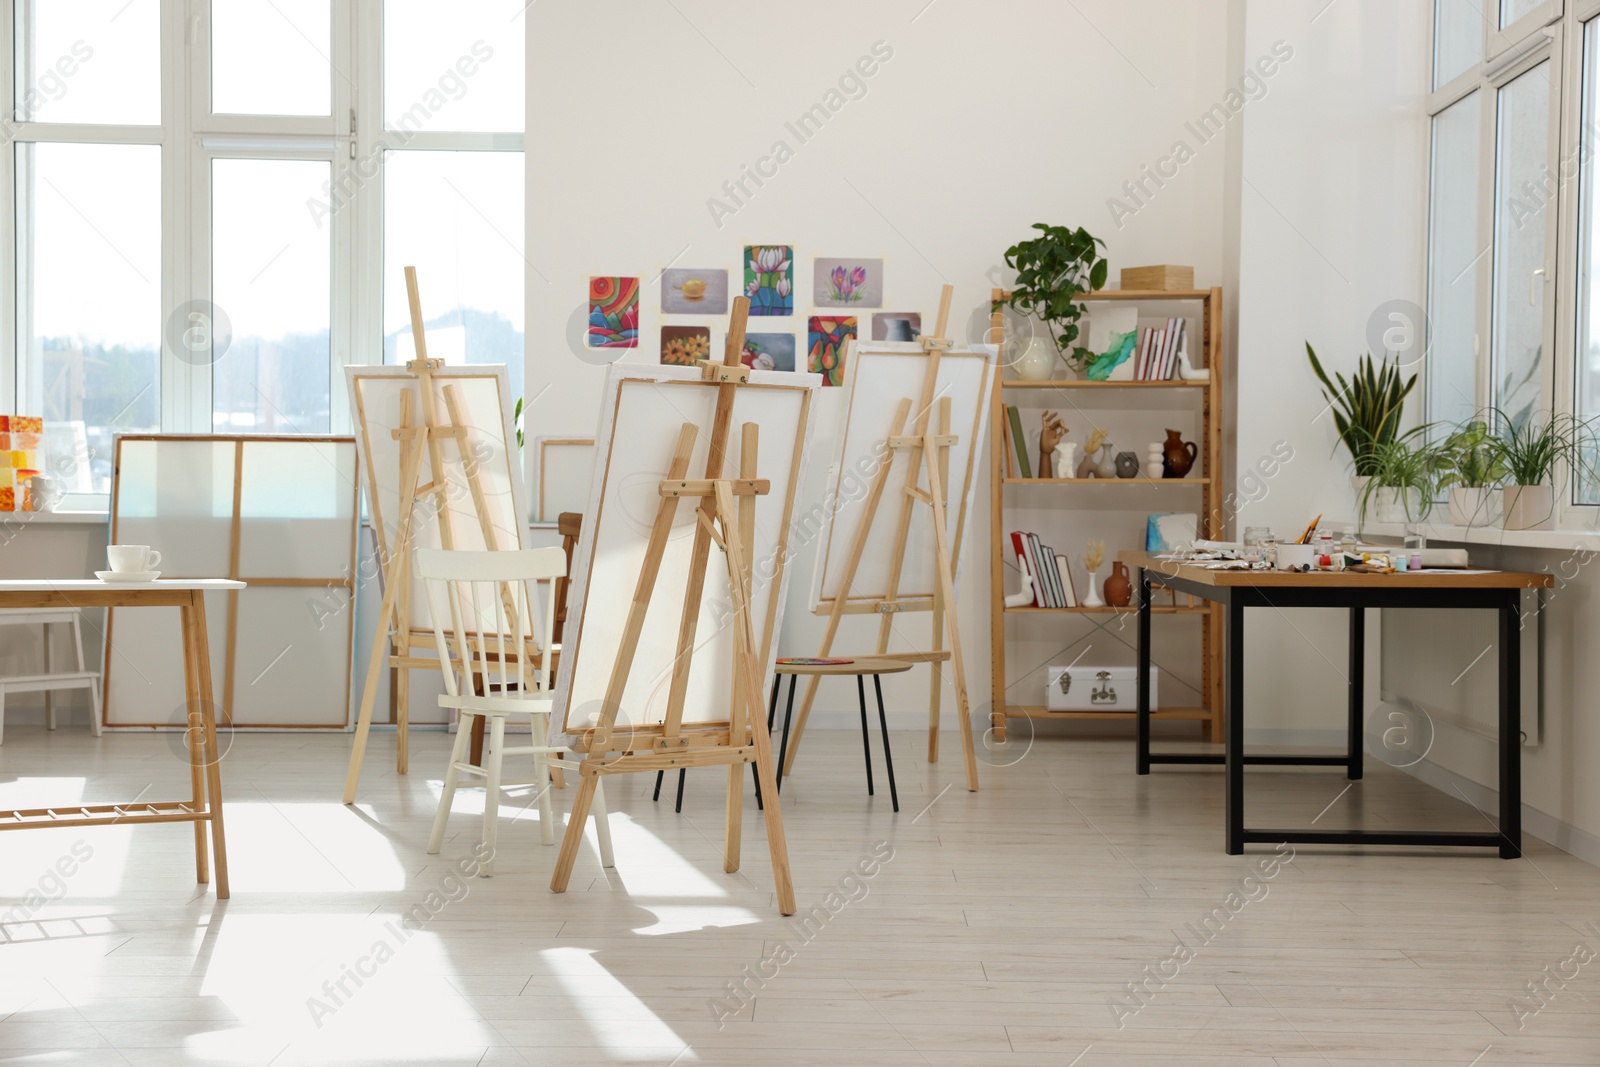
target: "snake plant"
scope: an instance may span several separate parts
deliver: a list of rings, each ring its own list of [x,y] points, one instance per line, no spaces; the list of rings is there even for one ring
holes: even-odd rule
[[[1339,437],[1351,455],[1356,476],[1371,476],[1376,472],[1378,451],[1398,438],[1404,400],[1417,383],[1416,374],[1402,381],[1398,368],[1385,360],[1380,367],[1369,352],[1360,359],[1356,370],[1349,380],[1336,371],[1331,380],[1308,341],[1306,351],[1313,370],[1323,387],[1322,394],[1332,410]]]

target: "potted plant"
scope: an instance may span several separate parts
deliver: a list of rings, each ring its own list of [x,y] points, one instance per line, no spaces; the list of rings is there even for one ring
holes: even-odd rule
[[[1435,451],[1415,440],[1426,431],[1426,426],[1419,426],[1388,440],[1373,444],[1362,450],[1368,474],[1358,493],[1358,517],[1364,525],[1370,506],[1378,522],[1389,523],[1417,522],[1425,518],[1432,504],[1437,482],[1438,457]]]
[[[1439,473],[1438,488],[1447,491],[1450,522],[1462,526],[1486,526],[1498,519],[1500,500],[1495,494],[1507,471],[1486,420],[1474,420],[1451,434],[1436,449]]]
[[[1019,272],[1008,296],[994,304],[992,311],[1005,304],[1042,321],[1056,354],[1075,369],[1082,372],[1091,355],[1084,346],[1073,346],[1080,333],[1078,323],[1083,313],[1080,294],[1104,288],[1110,264],[1100,253],[1105,244],[1082,228],[1073,229],[1039,223],[1031,228],[1042,232],[1039,237],[1012,245],[1004,254],[1005,264]],[[1052,359],[1030,360],[1048,378]],[[1028,377],[1039,375],[1026,373],[1029,368],[1019,365],[1019,372]]]
[[[1360,358],[1356,371],[1348,381],[1336,371],[1331,381],[1311,345],[1307,341],[1306,350],[1313,371],[1322,385],[1322,394],[1332,411],[1339,439],[1350,453],[1353,469],[1353,485],[1359,497],[1364,495],[1365,480],[1375,475],[1378,450],[1400,438],[1399,428],[1404,401],[1416,384],[1416,374],[1402,382],[1398,368],[1385,360],[1379,369],[1370,353]]]
[[[1568,466],[1585,482],[1595,474],[1591,458],[1595,442],[1589,423],[1567,413],[1531,414],[1522,422],[1513,421],[1497,409],[1494,414],[1499,431],[1493,439],[1494,453],[1504,468],[1503,513],[1502,527],[1507,530],[1552,529],[1556,517],[1554,476],[1562,466]]]

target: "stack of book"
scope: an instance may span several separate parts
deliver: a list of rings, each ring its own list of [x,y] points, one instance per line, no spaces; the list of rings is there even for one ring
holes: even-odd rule
[[[1146,328],[1142,331],[1137,350],[1135,380],[1148,381],[1165,381],[1171,378],[1176,367],[1178,353],[1182,346],[1186,325],[1186,319],[1174,317],[1168,319],[1165,328]]]
[[[1010,535],[1020,570],[1032,578],[1033,606],[1043,608],[1071,608],[1079,606],[1067,558],[1042,543],[1036,534],[1018,531]]]

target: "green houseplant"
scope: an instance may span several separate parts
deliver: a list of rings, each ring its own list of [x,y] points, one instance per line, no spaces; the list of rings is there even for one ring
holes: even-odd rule
[[[1448,505],[1451,522],[1461,526],[1487,526],[1499,518],[1499,500],[1495,492],[1507,471],[1486,420],[1472,420],[1449,435],[1435,449],[1438,473],[1437,489],[1449,491]]]
[[[1521,421],[1512,420],[1497,408],[1494,415],[1498,431],[1491,441],[1495,456],[1503,466],[1505,478],[1503,528],[1509,530],[1552,529],[1555,517],[1555,476],[1561,467],[1569,467],[1582,482],[1591,481],[1595,472],[1593,456],[1595,440],[1588,421],[1578,419],[1569,413],[1531,414]]]
[[[1364,525],[1370,507],[1378,522],[1399,523],[1422,521],[1429,511],[1437,488],[1439,463],[1438,453],[1420,440],[1428,427],[1419,426],[1384,441],[1369,444],[1363,451],[1368,473],[1358,493],[1358,518]]]
[[[1374,476],[1380,448],[1398,439],[1404,401],[1416,384],[1416,374],[1402,381],[1399,369],[1385,360],[1379,368],[1370,352],[1360,359],[1355,372],[1348,381],[1336,371],[1331,380],[1308,341],[1306,351],[1312,369],[1322,386],[1322,394],[1333,412],[1336,429],[1340,439],[1350,453],[1355,477],[1359,480]]]
[[[1092,355],[1084,346],[1074,346],[1080,332],[1078,323],[1084,311],[1079,299],[1082,293],[1102,289],[1107,281],[1109,262],[1099,253],[1105,244],[1080,227],[1076,229],[1039,223],[1032,226],[1041,236],[1012,245],[1004,254],[1005,264],[1019,272],[1008,296],[994,304],[992,311],[1005,304],[1043,321],[1055,352],[1073,368],[1082,371]]]

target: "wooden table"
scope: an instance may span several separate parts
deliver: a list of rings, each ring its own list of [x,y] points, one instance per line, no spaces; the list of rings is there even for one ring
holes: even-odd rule
[[[1138,573],[1137,774],[1149,774],[1151,763],[1223,763],[1226,773],[1226,853],[1240,855],[1246,843],[1290,843],[1496,847],[1505,859],[1521,856],[1520,785],[1521,713],[1520,591],[1553,586],[1552,575],[1495,571],[1376,574],[1361,573],[1215,570],[1137,552],[1123,552],[1118,558]],[[1362,778],[1364,689],[1364,611],[1368,608],[1444,608],[1494,610],[1498,613],[1499,757],[1499,826],[1494,832],[1400,831],[1325,831],[1245,828],[1243,809],[1243,772],[1245,765],[1343,765],[1350,780]],[[1244,751],[1244,611],[1253,607],[1283,608],[1332,607],[1349,610],[1348,749],[1344,756],[1247,756]],[[1151,589],[1156,584],[1225,606],[1224,671],[1225,754],[1151,754],[1149,694]]]
[[[0,810],[0,830],[69,826],[182,822],[194,823],[197,882],[210,881],[205,825],[210,824],[216,869],[216,894],[219,899],[229,898],[220,773],[203,594],[246,588],[246,583],[224,579],[177,579],[138,583],[108,583],[96,580],[46,580],[0,581],[0,608],[175,607],[180,608],[185,677],[192,799],[182,801],[138,801],[119,804],[65,805],[52,808]]]

